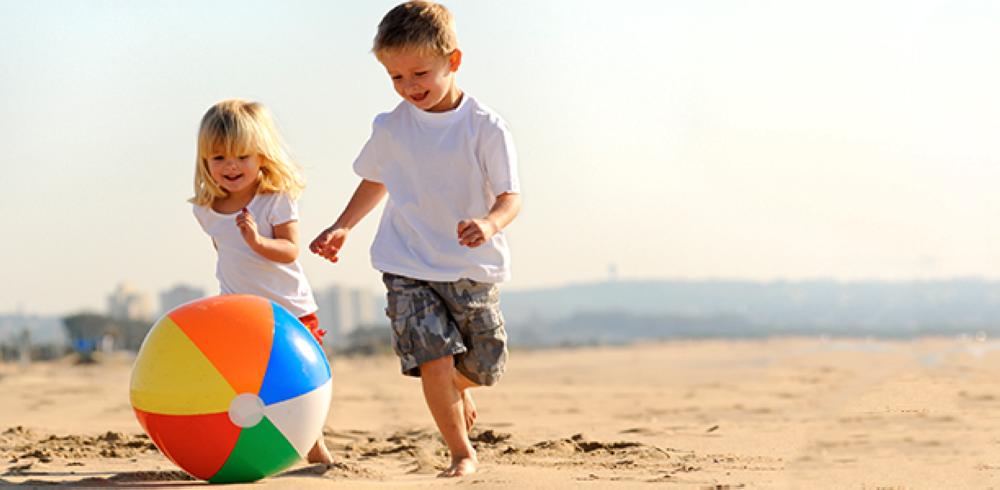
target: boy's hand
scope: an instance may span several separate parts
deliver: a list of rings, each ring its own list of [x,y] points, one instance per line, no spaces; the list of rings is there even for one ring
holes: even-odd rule
[[[491,220],[482,218],[480,219],[473,219],[463,220],[458,223],[457,230],[458,238],[460,245],[474,248],[483,244],[498,232],[498,227]]]
[[[348,230],[344,228],[328,228],[322,232],[310,243],[309,248],[312,252],[334,263],[339,260],[337,255],[345,242],[348,234]]]
[[[260,244],[260,237],[258,233],[257,225],[253,217],[245,206],[236,218],[236,223],[245,242],[252,248],[253,248]]]

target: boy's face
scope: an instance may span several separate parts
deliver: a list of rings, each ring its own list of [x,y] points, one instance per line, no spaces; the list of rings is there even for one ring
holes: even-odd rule
[[[404,99],[420,109],[431,112],[443,112],[454,108],[459,94],[455,82],[455,74],[461,62],[461,52],[457,49],[448,57],[427,54],[411,49],[401,49],[379,54],[379,59],[386,69],[392,80],[395,91]]]

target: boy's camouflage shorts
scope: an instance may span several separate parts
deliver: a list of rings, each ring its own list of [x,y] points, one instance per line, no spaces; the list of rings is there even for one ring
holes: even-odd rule
[[[382,279],[387,288],[388,307],[386,311],[391,321],[393,336],[393,348],[400,359],[403,374],[420,377],[419,365],[449,355],[454,356],[456,369],[473,382],[487,386],[495,384],[503,373],[507,357],[506,338],[503,319],[499,307],[499,288],[494,284],[464,279],[453,282],[435,282],[418,280],[385,272]]]

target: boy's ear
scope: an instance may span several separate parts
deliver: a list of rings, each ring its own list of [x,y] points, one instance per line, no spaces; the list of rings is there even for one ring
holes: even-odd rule
[[[449,56],[449,68],[451,72],[456,72],[461,64],[462,56],[462,52],[456,48]]]

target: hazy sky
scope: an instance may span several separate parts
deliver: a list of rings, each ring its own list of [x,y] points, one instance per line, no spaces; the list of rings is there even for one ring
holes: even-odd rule
[[[522,289],[604,279],[614,263],[620,278],[938,278],[962,276],[1000,277],[1000,4],[990,1],[621,1],[455,1],[447,3],[457,17],[460,46],[465,54],[458,84],[508,119],[519,151],[525,209],[509,230],[514,259],[514,280],[506,287]],[[397,1],[176,2],[0,0],[0,148],[4,149],[0,213],[6,220],[0,269],[0,311],[59,313],[82,308],[103,309],[105,296],[122,280],[153,294],[181,282],[215,291],[214,250],[189,211],[197,125],[206,108],[222,98],[255,99],[270,107],[309,184],[300,204],[303,244],[336,218],[358,181],[350,165],[368,136],[372,117],[398,103],[388,77],[369,51],[377,22]],[[379,215],[372,214],[354,231],[336,267],[303,253],[302,261],[315,288],[337,283],[380,291],[379,275],[370,267],[368,251]]]

